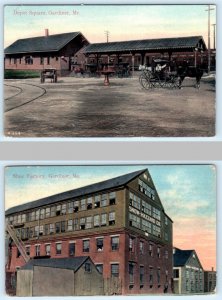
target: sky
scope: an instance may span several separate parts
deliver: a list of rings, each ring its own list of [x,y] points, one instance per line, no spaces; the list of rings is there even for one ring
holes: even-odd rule
[[[110,34],[109,41],[114,41],[155,38],[172,37],[179,37],[199,35],[204,37],[205,42],[207,45],[208,21],[207,5],[106,5],[99,5],[101,6],[91,5],[83,6],[79,5],[49,6],[45,5],[32,6],[18,5],[16,6],[5,6],[4,13],[4,47],[6,47],[18,39],[44,35],[44,30],[49,28],[49,34],[53,34],[80,31],[92,43],[106,41],[105,31],[109,31]],[[211,5],[212,10],[211,13],[211,24],[216,24],[216,5]],[[213,28],[211,25],[211,40],[213,40]]]
[[[173,221],[173,245],[181,249],[195,249],[204,269],[209,271],[213,266],[216,270],[216,170],[214,165],[123,165],[116,166],[33,166],[25,167],[21,166],[5,168],[5,208],[7,209],[14,206],[65,191],[101,181],[135,171],[147,168],[151,175],[163,205],[165,211]]]

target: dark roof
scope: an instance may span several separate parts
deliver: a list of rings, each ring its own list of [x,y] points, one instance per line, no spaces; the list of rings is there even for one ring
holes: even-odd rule
[[[58,51],[61,49],[72,40],[78,36],[78,35],[82,35],[81,32],[72,32],[68,33],[58,34],[53,35],[36,37],[23,39],[19,39],[9,46],[4,50],[5,54],[11,54],[26,53],[41,52],[45,52]]]
[[[82,265],[85,261],[89,259],[89,257],[87,256],[79,256],[81,257],[65,258],[44,258],[32,259],[21,268],[21,269],[26,270],[32,270],[34,266],[39,266],[57,268],[74,270],[75,273]]]
[[[115,42],[103,43],[98,43],[90,44],[85,48],[84,52],[88,54],[93,53],[97,53],[118,52],[141,51],[143,50],[148,51],[174,49],[176,50],[181,49],[181,50],[195,48],[200,41],[204,42],[203,43],[204,50],[207,49],[202,36],[192,36],[190,37],[165,38],[155,39],[138,40],[126,41]]]
[[[126,184],[133,179],[141,174],[147,170],[145,169],[137,171],[131,173],[120,176],[110,179],[97,183],[82,187],[77,189],[71,190],[65,192],[50,196],[37,200],[30,202],[17,206],[10,208],[5,212],[6,217],[7,216],[11,214],[27,210],[55,203],[61,201],[67,200],[73,198],[86,196],[86,195],[105,190],[115,188],[122,186]]]
[[[176,248],[175,249],[175,254],[174,252],[173,257],[174,267],[184,266],[190,257],[194,250],[183,250]]]

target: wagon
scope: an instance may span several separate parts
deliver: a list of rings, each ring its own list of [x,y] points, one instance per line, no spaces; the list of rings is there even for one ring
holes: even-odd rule
[[[161,59],[154,59],[151,67],[145,67],[141,74],[139,78],[139,81],[141,85],[144,89],[158,88],[179,88],[180,86],[180,78],[177,73],[177,71],[174,71],[170,61],[165,60]]]
[[[48,68],[50,69],[45,69],[41,71],[40,80],[41,83],[44,83],[47,78],[51,79],[51,82],[56,83],[57,81],[57,70],[54,68]]]

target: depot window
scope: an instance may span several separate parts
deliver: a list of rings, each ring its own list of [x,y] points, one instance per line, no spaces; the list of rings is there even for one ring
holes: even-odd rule
[[[86,199],[82,199],[80,202],[80,210],[86,210]]]
[[[61,213],[61,205],[57,205],[56,208],[56,216],[59,216]]]
[[[116,237],[111,237],[111,247],[112,251],[117,251],[119,248],[119,236],[114,236]]]
[[[67,229],[68,231],[72,231],[73,229],[73,220],[71,219],[72,220],[68,220],[67,223]]]
[[[92,197],[89,197],[87,200],[87,210],[92,209]]]
[[[101,215],[101,226],[106,226],[107,224],[107,215],[108,214],[104,213],[102,214]]]
[[[98,196],[95,196],[94,205],[95,208],[100,207],[100,200],[101,196],[100,195],[96,195]]]
[[[86,229],[88,229],[92,228],[92,216],[88,216],[90,217],[86,217]]]
[[[76,243],[73,242],[69,243],[69,256],[75,256],[75,244]]]
[[[56,222],[55,225],[55,229],[56,233],[60,233],[61,229],[61,223],[60,222]]]
[[[153,245],[151,244],[149,244],[149,254],[152,258],[153,254]]]
[[[55,224],[51,223],[49,227],[50,227],[50,234],[53,234],[55,231]]]
[[[74,212],[78,212],[79,208],[79,201],[75,201],[74,204]]]
[[[160,247],[157,247],[157,256],[159,259],[161,255],[160,254]]]
[[[109,203],[110,205],[114,205],[116,202],[116,193],[115,192],[111,192],[110,194],[109,192]]]
[[[100,216],[99,215],[95,215],[94,218],[94,227],[99,227],[100,225]]]
[[[45,209],[41,209],[40,212],[40,219],[44,219],[45,217]]]
[[[140,266],[140,288],[142,288],[144,284],[144,266]]]
[[[56,208],[57,207],[53,206],[51,208],[51,217],[55,216],[56,214]]]
[[[150,289],[152,287],[153,283],[153,269],[151,266],[149,269],[149,279]]]
[[[68,205],[68,213],[73,213],[74,209],[74,202],[69,202]]]
[[[62,215],[66,214],[66,204],[62,204],[62,210],[61,211]]]
[[[45,216],[46,218],[50,217],[50,207],[47,207],[45,211]]]
[[[129,250],[130,252],[134,252],[135,250],[135,238],[131,236],[129,238]]]
[[[85,229],[85,225],[86,219],[84,218],[80,218],[80,229],[83,230]]]
[[[174,278],[179,278],[179,269],[175,269],[174,268],[173,273]]]
[[[140,254],[144,254],[144,242],[142,241],[140,241]]]
[[[160,284],[160,269],[158,267],[157,272],[157,282],[159,286]]]
[[[111,264],[111,276],[114,277],[119,277],[119,264],[115,263],[116,264]]]
[[[46,244],[45,247],[45,252],[47,256],[50,256],[51,254],[51,245],[50,244]]]
[[[25,56],[25,64],[32,65],[33,64],[33,60],[32,56]]]
[[[102,207],[107,206],[107,194],[102,194],[101,199],[101,205]]]
[[[114,225],[115,223],[115,212],[110,212],[109,215],[109,225]]]
[[[40,245],[35,245],[35,256],[40,256]]]
[[[134,283],[134,263],[130,262],[128,268],[129,266],[129,283],[132,284]]]
[[[61,221],[61,232],[65,232],[66,230],[66,221]]]

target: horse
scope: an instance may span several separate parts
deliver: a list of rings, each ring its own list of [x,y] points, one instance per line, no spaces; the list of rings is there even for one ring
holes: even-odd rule
[[[199,67],[184,65],[183,66],[179,66],[177,70],[177,74],[179,78],[179,88],[181,88],[183,81],[185,78],[186,77],[196,78],[196,82],[195,87],[199,89],[200,87],[200,81],[203,75],[203,69],[198,66]]]

